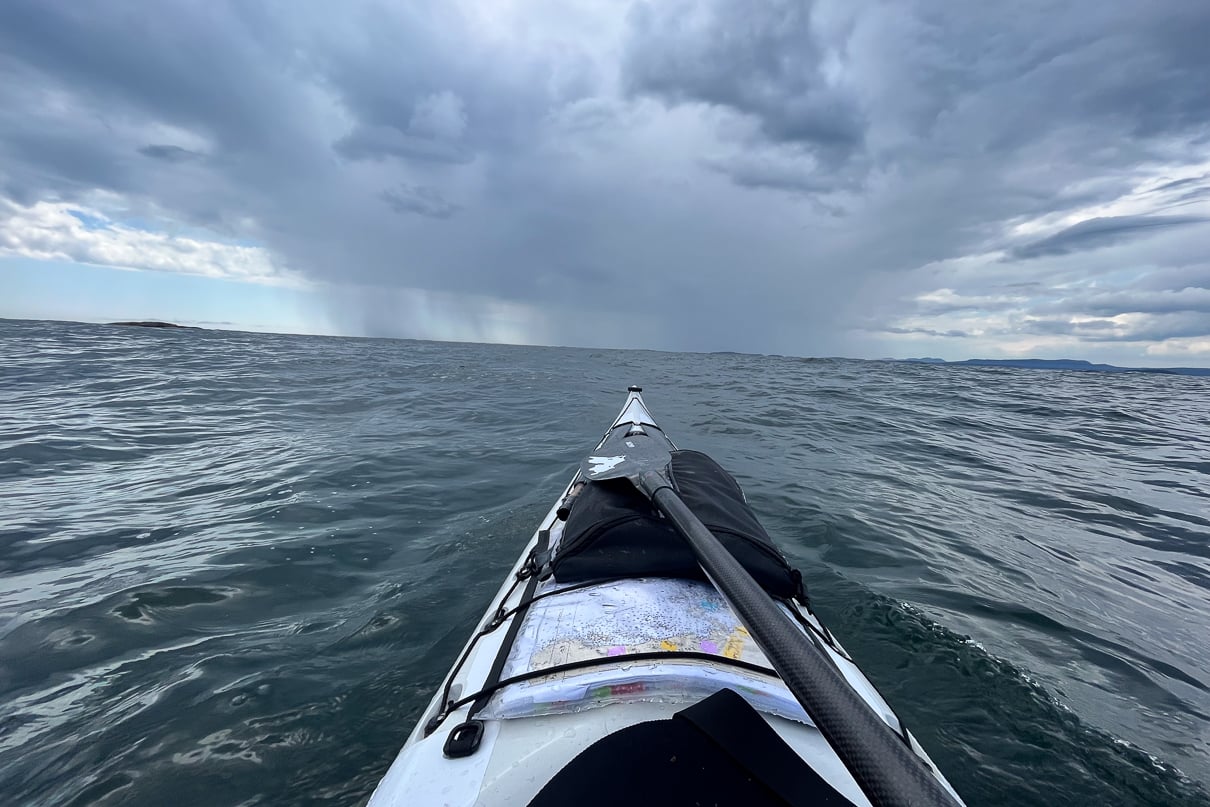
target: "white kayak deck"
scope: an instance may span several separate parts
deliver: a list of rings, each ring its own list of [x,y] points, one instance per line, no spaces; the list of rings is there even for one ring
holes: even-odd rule
[[[677,712],[727,687],[742,695],[793,750],[842,795],[859,807],[870,804],[847,769],[783,683],[770,671],[767,659],[719,593],[707,583],[682,579],[640,578],[581,585],[561,585],[552,578],[539,582],[525,577],[527,560],[547,535],[551,549],[557,546],[564,528],[556,513],[577,475],[541,522],[442,686],[436,693],[369,801],[369,807],[525,805],[578,754],[604,737],[641,722],[669,719]],[[903,727],[888,704],[809,609],[794,601],[781,605],[867,703],[932,768],[926,753]],[[474,695],[495,682],[538,673],[534,677],[500,686],[474,715],[484,730],[476,752],[453,758],[442,752],[447,739],[473,710]],[[610,430],[628,424],[656,425],[635,389]],[[589,665],[541,676],[540,670],[573,662]],[[632,658],[640,653],[660,653],[660,659]]]
[[[485,722],[480,749],[472,756],[450,759],[442,753],[447,735],[466,716],[469,705],[455,710],[430,737],[423,734],[424,722],[441,707],[442,691],[437,693],[369,802],[369,807],[526,805],[554,775],[597,740],[637,723],[671,718],[677,711],[722,689],[731,687],[757,709],[783,740],[856,807],[870,804],[846,768],[779,679],[729,664],[734,659],[767,668],[768,661],[718,592],[699,581],[656,578],[631,579],[582,587],[559,585],[552,578],[538,585],[533,595],[545,595],[467,648],[466,663],[453,674],[451,698],[465,697],[481,687],[514,619],[522,619],[501,674],[502,679],[582,659],[617,657],[616,662],[519,682],[500,689],[477,716]],[[897,731],[902,731],[898,717],[834,639],[821,645],[858,692]],[[522,591],[510,582],[540,538],[537,532],[482,621],[487,625],[497,605],[511,609],[521,603]],[[552,509],[538,531],[549,530],[551,545],[557,545],[563,526]],[[665,660],[628,662],[626,655],[658,649],[669,654]],[[717,664],[701,658],[676,660],[678,649],[719,656]],[[798,617],[811,623],[818,635],[827,635],[816,617],[797,604]],[[912,746],[927,759],[912,737]]]

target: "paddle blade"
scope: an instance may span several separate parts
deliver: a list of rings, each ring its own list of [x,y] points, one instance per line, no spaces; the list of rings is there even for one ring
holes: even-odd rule
[[[581,471],[586,480],[595,481],[620,478],[635,478],[643,473],[652,471],[663,473],[671,462],[671,455],[666,446],[646,435],[636,434],[617,440],[611,440],[583,461]]]

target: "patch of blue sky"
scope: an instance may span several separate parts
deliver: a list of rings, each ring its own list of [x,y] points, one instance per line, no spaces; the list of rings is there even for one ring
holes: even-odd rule
[[[158,320],[246,330],[322,334],[334,334],[323,299],[316,292],[305,289],[262,285],[209,277],[173,273],[130,270],[64,261],[52,261],[15,257],[0,257],[0,317],[98,322],[121,320]]]
[[[74,218],[81,222],[85,229],[90,231],[106,229],[112,226],[112,222],[106,219],[75,209],[69,209],[68,212]]]
[[[80,222],[86,230],[93,231],[108,229],[119,226],[127,229],[201,241],[221,243],[227,245],[252,248],[264,246],[261,242],[250,238],[225,237],[205,228],[174,224],[167,224],[162,221],[140,216],[134,216],[117,219],[107,219],[76,209],[71,209],[67,212]]]

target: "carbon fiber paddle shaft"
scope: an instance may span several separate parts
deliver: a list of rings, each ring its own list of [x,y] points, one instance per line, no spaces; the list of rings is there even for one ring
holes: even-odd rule
[[[906,743],[870,708],[819,649],[812,643],[680,499],[661,472],[645,469],[630,478],[674,524],[690,544],[702,568],[739,617],[771,663],[875,807],[956,807],[957,802]]]

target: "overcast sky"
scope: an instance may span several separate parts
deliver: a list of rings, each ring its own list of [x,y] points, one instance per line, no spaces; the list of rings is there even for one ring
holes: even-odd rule
[[[1064,356],[1134,364],[1210,364],[1210,4],[1193,0],[1017,0],[1013,2],[670,0],[631,3],[600,0],[341,2],[193,2],[6,0],[0,4],[0,316],[93,319],[157,317],[256,329],[578,345],[853,356]]]

